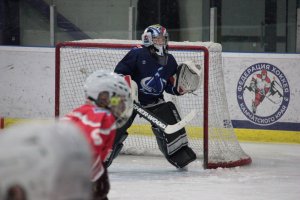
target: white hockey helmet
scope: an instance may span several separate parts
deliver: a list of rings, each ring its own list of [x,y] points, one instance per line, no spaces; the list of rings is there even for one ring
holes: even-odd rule
[[[73,199],[83,200],[90,199],[91,186],[90,175],[90,170],[92,163],[92,151],[86,139],[81,131],[71,123],[67,122],[46,122],[36,121],[17,125],[0,131],[0,200],[11,199],[17,199],[12,197],[17,195],[19,199],[36,200],[75,200]]]
[[[131,94],[131,90],[123,77],[113,72],[109,72],[104,70],[98,70],[94,72],[87,78],[84,86],[86,98],[92,100],[97,106],[101,106],[101,101],[100,94],[106,93],[108,96],[108,104],[107,108],[110,109],[113,114],[116,118],[117,123],[117,127],[121,127],[128,119],[131,115],[133,110],[133,102]]]
[[[152,25],[148,27],[145,29],[143,34],[142,35],[142,41],[143,45],[147,47],[152,46],[155,48],[156,54],[160,56],[164,56],[168,51],[168,41],[169,37],[166,28],[158,24],[154,25]]]

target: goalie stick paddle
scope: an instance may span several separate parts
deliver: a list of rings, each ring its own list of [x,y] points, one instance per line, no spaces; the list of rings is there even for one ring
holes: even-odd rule
[[[167,134],[171,134],[176,132],[183,128],[183,127],[187,125],[187,123],[191,121],[194,117],[196,115],[196,111],[194,110],[193,110],[186,116],[180,121],[175,124],[172,125],[168,124],[159,118],[149,111],[148,111],[145,109],[139,104],[135,102],[134,101],[133,109],[140,115],[145,119],[156,126]]]

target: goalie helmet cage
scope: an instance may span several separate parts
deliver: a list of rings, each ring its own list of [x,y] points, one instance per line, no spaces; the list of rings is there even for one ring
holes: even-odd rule
[[[172,100],[177,107],[182,117],[186,116],[192,109],[197,109],[197,116],[185,127],[189,140],[189,144],[194,150],[198,157],[203,157],[203,168],[233,167],[250,164],[252,159],[244,152],[239,143],[236,136],[230,119],[225,90],[222,67],[222,48],[220,44],[209,42],[169,42],[169,53],[173,54],[178,63],[189,60],[193,60],[203,68],[203,74],[202,82],[199,89],[192,94],[186,94],[182,96],[176,97],[166,94],[166,100]],[[83,40],[60,43],[56,45],[56,59],[55,63],[56,67],[55,92],[55,113],[56,117],[64,115],[85,102],[83,84],[87,76],[94,71],[101,68],[113,71],[118,62],[122,59],[129,50],[140,45],[140,41],[130,40],[117,40],[94,39],[90,40]],[[129,135],[124,144],[123,153],[132,154],[156,154],[153,152],[159,152],[155,138],[151,131],[149,123],[137,116],[129,131]]]

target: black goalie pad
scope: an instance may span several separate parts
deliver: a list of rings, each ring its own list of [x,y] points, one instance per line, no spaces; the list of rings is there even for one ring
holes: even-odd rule
[[[181,118],[176,107],[175,106],[172,102],[168,102],[164,103],[157,105],[148,109],[158,117],[168,124],[172,125],[176,123],[181,120]],[[172,143],[173,141],[178,140],[178,137],[182,137],[181,134],[184,137],[186,137],[186,133],[185,128],[183,128],[178,131],[172,134],[167,134],[163,132],[162,133],[162,137],[165,138],[168,143]],[[185,145],[187,145],[187,141],[186,139]],[[171,153],[170,153],[168,154],[173,154]]]
[[[121,133],[120,133],[116,136],[115,141],[115,145],[114,143],[113,148],[110,154],[107,159],[106,159],[104,163],[104,167],[107,168],[111,165],[114,159],[118,156],[122,149],[124,145],[123,144],[123,143],[128,136],[128,133],[127,132],[123,132]]]
[[[92,200],[106,200],[108,199],[107,196],[110,190],[110,183],[107,170],[105,167],[105,170],[101,177],[95,182],[93,183],[92,192]]]
[[[162,131],[156,127],[152,127],[152,130],[156,137],[158,146],[160,150],[171,164],[178,168],[182,168],[188,164],[196,159],[196,155],[192,149],[188,145],[188,141],[185,129],[183,128],[176,132],[172,134],[166,134]],[[148,109],[163,120],[169,124],[174,124],[181,120],[180,116],[175,106],[172,102],[167,102]]]

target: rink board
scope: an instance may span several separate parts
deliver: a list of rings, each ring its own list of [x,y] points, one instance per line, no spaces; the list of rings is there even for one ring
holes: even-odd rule
[[[248,129],[246,129],[234,128],[235,132],[235,133],[238,138],[239,141],[244,142],[264,142],[285,143],[295,143],[300,144],[300,131],[293,131],[271,130]],[[149,136],[153,136],[150,125],[138,125],[140,126],[133,125],[133,126],[129,128],[129,134],[133,135],[137,133],[141,135]],[[8,118],[4,119],[4,127],[8,127],[16,123],[25,123],[31,120],[26,119],[17,119]],[[192,127],[187,127],[187,130],[192,138],[199,138],[199,132],[202,131],[202,128]]]

